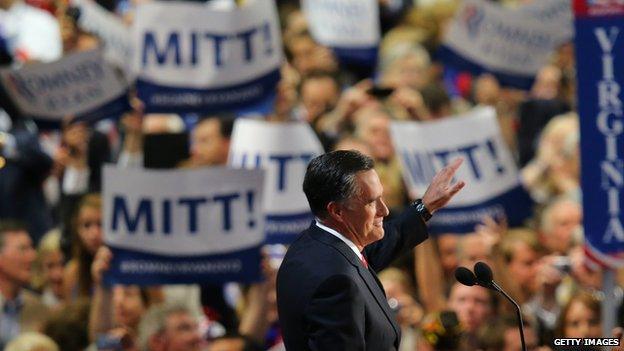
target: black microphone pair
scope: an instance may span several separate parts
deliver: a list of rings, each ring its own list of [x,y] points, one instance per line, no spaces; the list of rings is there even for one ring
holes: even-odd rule
[[[490,267],[485,263],[480,261],[475,263],[474,268],[474,273],[465,267],[458,267],[455,271],[455,276],[458,282],[464,285],[469,286],[479,285],[485,288],[499,292],[516,307],[516,311],[519,324],[519,331],[521,339],[522,350],[526,351],[525,338],[524,340],[523,322],[520,307],[493,279],[493,273]]]

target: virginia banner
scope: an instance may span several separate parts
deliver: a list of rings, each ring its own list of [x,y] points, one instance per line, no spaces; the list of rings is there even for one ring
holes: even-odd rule
[[[151,2],[140,5],[137,9],[134,26],[133,41],[136,52],[134,56],[134,68],[138,74],[137,81],[138,96],[145,104],[146,112],[206,113],[237,109],[256,104],[274,95],[275,88],[280,76],[279,70],[282,60],[282,46],[276,7],[272,0],[256,0],[235,9],[221,9],[194,2]]]
[[[550,55],[557,46],[572,39],[573,33],[571,4],[568,0],[547,0],[537,1],[514,8],[508,8],[496,3],[484,0],[464,0],[459,7],[443,41],[443,45],[439,53],[440,57],[447,65],[476,74],[487,72],[495,74],[501,84],[524,89],[529,89],[538,70],[547,63]]]
[[[128,88],[125,79],[104,61],[101,50],[94,50],[67,55],[57,61],[49,63],[38,63],[25,65],[18,69],[7,69],[0,71],[0,78],[3,85],[10,96],[22,113],[44,122],[59,123],[65,116],[73,116],[78,119],[93,121],[103,118],[116,116],[129,108],[127,93]]]
[[[352,63],[360,65],[375,65],[377,57],[377,50],[380,39],[379,6],[377,0],[302,0],[302,8],[309,24],[310,32],[316,41],[333,49],[341,62],[348,64]]]
[[[161,170],[123,169],[108,165],[104,171],[103,185],[105,242],[113,252],[111,268],[106,278],[109,283],[149,285],[239,281],[251,282],[259,278],[260,245],[264,242],[262,200],[263,173],[259,170],[230,169],[223,167],[192,170]]]
[[[495,218],[506,216],[511,226],[518,226],[531,215],[533,202],[520,184],[517,169],[510,152],[501,135],[494,109],[489,107],[481,107],[464,114],[433,122],[393,122],[391,128],[392,138],[403,168],[403,176],[412,194],[422,196],[435,174],[456,157],[463,157],[464,163],[455,176],[468,184],[446,207],[437,211],[429,222],[432,233],[473,233],[475,225],[481,222],[486,215]]]
[[[586,250],[590,257],[611,268],[624,267],[624,213],[621,209],[623,197],[624,177],[624,155],[622,150],[624,126],[623,122],[624,48],[624,3],[620,1],[594,1],[575,1],[576,29],[575,47],[576,51],[578,88],[578,105],[581,133],[581,184],[583,191],[584,226]]]
[[[313,218],[302,188],[303,181],[307,166],[311,159],[323,153],[322,147],[313,131],[307,124],[298,122],[276,123],[250,119],[237,119],[232,136],[229,164],[233,167],[250,168],[260,168],[266,170],[264,208],[266,212],[266,226],[267,243],[273,244],[278,243],[290,244],[298,234],[309,226]]]

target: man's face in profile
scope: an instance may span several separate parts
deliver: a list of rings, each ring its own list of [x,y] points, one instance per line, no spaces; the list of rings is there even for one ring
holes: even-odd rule
[[[377,173],[373,170],[357,172],[356,177],[356,187],[358,191],[353,197],[343,202],[342,207],[344,212],[342,217],[343,223],[346,227],[355,244],[365,246],[383,238],[384,234],[383,222],[383,218],[389,214],[389,211],[382,199],[383,189]]]

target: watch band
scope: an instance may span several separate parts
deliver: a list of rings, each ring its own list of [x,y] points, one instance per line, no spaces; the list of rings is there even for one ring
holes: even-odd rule
[[[412,206],[414,206],[419,214],[423,219],[425,222],[429,220],[432,216],[430,212],[426,207],[422,201],[422,199],[418,199],[412,203]]]

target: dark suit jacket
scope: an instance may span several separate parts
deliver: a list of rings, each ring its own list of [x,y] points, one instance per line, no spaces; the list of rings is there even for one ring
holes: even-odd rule
[[[424,222],[414,208],[410,207],[396,219],[384,224],[385,234],[383,239],[366,247],[365,254],[369,263],[369,269],[364,268],[357,255],[341,240],[313,224],[291,245],[284,259],[277,276],[277,294],[279,318],[285,345],[288,350],[300,351],[307,350],[329,351],[362,350],[381,351],[398,349],[400,338],[400,329],[387,302],[385,294],[375,273],[385,268],[400,254],[409,250],[429,236]]]

